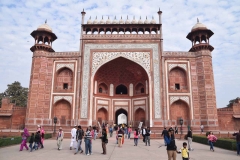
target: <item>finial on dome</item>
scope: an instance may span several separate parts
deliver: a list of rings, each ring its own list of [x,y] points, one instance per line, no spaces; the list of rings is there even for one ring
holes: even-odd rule
[[[84,9],[83,7],[83,11],[84,13]]]
[[[45,21],[45,25],[47,22],[47,18]]]
[[[103,20],[103,15],[102,18]]]
[[[159,10],[160,12],[160,8],[159,6]]]
[[[128,16],[127,14],[127,18],[128,20]]]
[[[91,21],[91,16],[89,18]]]
[[[197,23],[199,23],[199,19],[197,17]]]
[[[122,15],[121,18],[122,20]]]
[[[146,19],[147,21],[147,17],[146,15]]]
[[[140,19],[141,21],[141,17],[140,15]]]
[[[97,21],[97,17],[96,15],[96,19]]]
[[[115,19],[116,21],[116,17],[115,15]]]

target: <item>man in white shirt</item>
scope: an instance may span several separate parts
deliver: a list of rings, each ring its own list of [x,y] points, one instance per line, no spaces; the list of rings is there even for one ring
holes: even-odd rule
[[[146,133],[146,129],[143,125],[142,131],[143,141],[145,144],[145,137]]]
[[[72,127],[71,133],[71,137],[70,150],[72,150],[72,147],[76,148],[76,142],[75,144],[76,140],[76,134],[77,128],[76,130],[77,126],[75,125],[73,129]]]

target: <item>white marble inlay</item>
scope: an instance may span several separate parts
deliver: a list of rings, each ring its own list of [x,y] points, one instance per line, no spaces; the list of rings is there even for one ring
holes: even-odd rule
[[[182,100],[185,101],[189,106],[189,96],[170,96],[170,105],[176,101],[178,100]]]
[[[54,104],[58,101],[62,99],[67,100],[71,105],[72,103],[72,96],[54,96]]]
[[[56,67],[56,71],[57,71],[62,68],[65,67],[71,69],[74,73],[74,63],[57,63]]]
[[[108,101],[104,100],[98,100],[97,103],[100,104],[104,104],[108,105]]]
[[[145,100],[141,100],[137,101],[134,101],[134,105],[138,105],[145,104]]]

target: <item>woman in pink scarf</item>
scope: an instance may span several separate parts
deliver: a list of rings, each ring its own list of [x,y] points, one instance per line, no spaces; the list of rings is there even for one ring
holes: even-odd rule
[[[40,128],[40,132],[41,138],[42,148],[44,148],[43,144],[44,140],[44,136],[45,132],[42,126]]]
[[[28,151],[27,143],[27,140],[30,135],[29,134],[28,130],[25,128],[24,127],[24,132],[22,134],[22,142],[20,146],[20,151],[24,150],[23,149],[24,146]]]

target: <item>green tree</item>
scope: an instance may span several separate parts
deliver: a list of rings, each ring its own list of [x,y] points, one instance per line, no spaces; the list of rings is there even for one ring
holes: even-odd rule
[[[15,103],[17,107],[18,106],[26,107],[27,106],[28,92],[28,88],[26,88],[22,87],[20,82],[16,81],[14,83],[7,85],[9,87],[4,91],[6,92],[0,93],[0,105],[1,107],[1,102],[3,97],[5,97],[9,98],[11,103]]]

